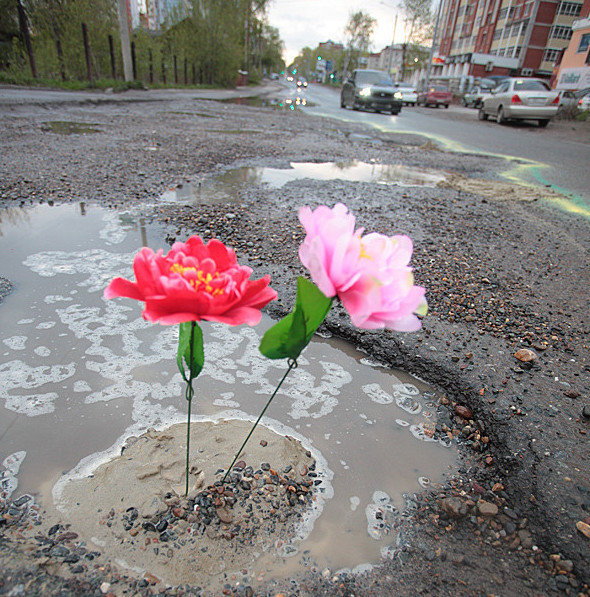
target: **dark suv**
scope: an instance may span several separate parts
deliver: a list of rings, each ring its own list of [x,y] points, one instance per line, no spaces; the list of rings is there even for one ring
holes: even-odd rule
[[[402,94],[394,85],[389,75],[385,71],[358,69],[344,82],[341,92],[340,104],[343,109],[350,105],[354,111],[364,107],[380,112],[387,111],[393,114],[399,114],[402,107]]]

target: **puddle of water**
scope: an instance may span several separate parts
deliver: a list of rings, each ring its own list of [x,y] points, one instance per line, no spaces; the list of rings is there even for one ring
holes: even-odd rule
[[[7,473],[14,484],[18,480],[18,493],[32,492],[47,500],[50,487],[82,459],[110,448],[119,438],[185,419],[183,383],[175,363],[177,328],[150,324],[140,317],[140,304],[127,300],[104,301],[101,292],[114,275],[132,277],[132,259],[140,246],[165,247],[162,230],[145,226],[141,217],[77,205],[41,206],[32,209],[18,208],[0,212],[0,251],[11,258],[3,261],[1,274],[13,281],[14,289],[0,306],[0,461],[13,462]],[[394,550],[395,540],[388,523],[404,505],[404,495],[419,491],[430,481],[439,481],[457,465],[455,448],[433,437],[436,390],[402,372],[380,368],[347,343],[316,337],[303,354],[298,367],[287,379],[269,410],[266,423],[301,437],[320,457],[332,479],[324,488],[325,506],[310,535],[301,543],[297,556],[278,561],[266,553],[259,564],[268,567],[267,577],[295,574],[312,561],[333,570],[377,561]],[[235,328],[204,322],[206,367],[195,383],[194,415],[208,417],[256,417],[284,371],[286,363],[264,359],[257,350],[262,332],[273,323],[266,317],[260,326]]]
[[[256,96],[251,97],[231,98],[220,100],[214,100],[226,103],[245,105],[252,107],[262,107],[294,111],[294,110],[306,107],[314,107],[316,104],[307,100],[304,96],[291,97],[285,98],[272,98]]]
[[[324,181],[339,180],[357,182],[365,182],[388,185],[413,186],[426,186],[433,187],[446,178],[440,171],[405,166],[400,164],[388,165],[355,161],[348,162],[304,163],[291,162],[290,168],[243,167],[229,170],[211,180],[184,184],[169,189],[161,196],[161,200],[166,202],[187,204],[207,202],[231,202],[239,199],[240,191],[248,186],[265,184],[275,189],[295,180],[310,179]]]
[[[97,124],[81,122],[61,121],[50,121],[43,124],[43,130],[63,135],[80,134],[92,134],[101,132]]]

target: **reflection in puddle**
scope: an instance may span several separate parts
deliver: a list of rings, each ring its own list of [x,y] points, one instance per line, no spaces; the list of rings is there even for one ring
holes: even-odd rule
[[[42,130],[64,135],[79,134],[92,134],[101,132],[101,130],[97,128],[98,125],[90,123],[66,121],[49,121],[42,125]]]
[[[316,104],[308,101],[304,96],[291,97],[283,99],[254,96],[252,97],[248,97],[232,98],[220,100],[213,100],[225,103],[229,103],[242,105],[246,105],[252,107],[265,107],[279,109],[295,110],[302,107],[312,107]]]
[[[205,202],[229,202],[238,200],[240,191],[248,186],[265,184],[273,188],[279,188],[290,182],[305,179],[324,181],[339,180],[357,182],[365,182],[386,185],[415,186],[426,186],[433,187],[446,178],[440,171],[411,167],[398,164],[389,165],[354,161],[347,162],[328,162],[324,163],[292,162],[289,168],[244,167],[229,170],[209,181],[179,185],[168,190],[160,197],[162,201],[187,204]]]
[[[185,418],[183,383],[175,364],[177,327],[153,325],[141,319],[139,303],[124,300],[104,301],[101,292],[114,275],[132,277],[132,259],[140,246],[164,247],[163,232],[143,225],[140,217],[87,207],[82,218],[79,205],[41,206],[9,217],[3,211],[0,251],[12,257],[4,262],[1,274],[13,281],[15,289],[0,306],[0,461],[19,459],[18,491],[38,493],[47,500],[49,487],[83,458],[111,447],[123,434],[133,434]],[[303,541],[296,556],[278,562],[265,553],[259,566],[268,566],[267,576],[295,574],[311,562],[334,569],[357,566],[391,554],[396,547],[391,522],[404,506],[404,495],[419,491],[431,481],[438,481],[455,466],[456,454],[448,439],[434,436],[435,390],[407,374],[378,367],[346,342],[317,337],[300,357],[299,366],[287,379],[269,410],[267,424],[277,420],[303,438],[325,461],[334,478],[324,489],[327,502],[310,535]],[[263,358],[257,350],[262,332],[272,323],[267,317],[258,328],[234,327],[204,323],[206,365],[196,384],[195,415],[210,417],[255,417],[285,370],[285,363]],[[16,464],[7,474],[14,483]]]

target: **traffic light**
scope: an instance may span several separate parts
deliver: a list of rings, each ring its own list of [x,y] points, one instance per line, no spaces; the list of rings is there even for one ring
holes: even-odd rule
[[[319,56],[317,58],[318,61],[322,60],[322,58],[323,57]]]

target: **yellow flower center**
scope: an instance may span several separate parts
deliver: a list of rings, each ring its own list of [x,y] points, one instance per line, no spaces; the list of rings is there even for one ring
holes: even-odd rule
[[[361,240],[361,249],[360,253],[359,258],[373,259],[371,255],[366,252],[365,249],[363,242]]]
[[[191,286],[197,291],[203,291],[214,296],[222,295],[224,292],[224,288],[214,288],[210,285],[212,281],[219,278],[219,272],[210,273],[206,273],[193,267],[186,267],[178,263],[176,263],[171,266],[170,272],[179,274],[188,281]],[[190,277],[185,276],[186,272],[191,272]],[[196,279],[193,273],[196,273]]]

